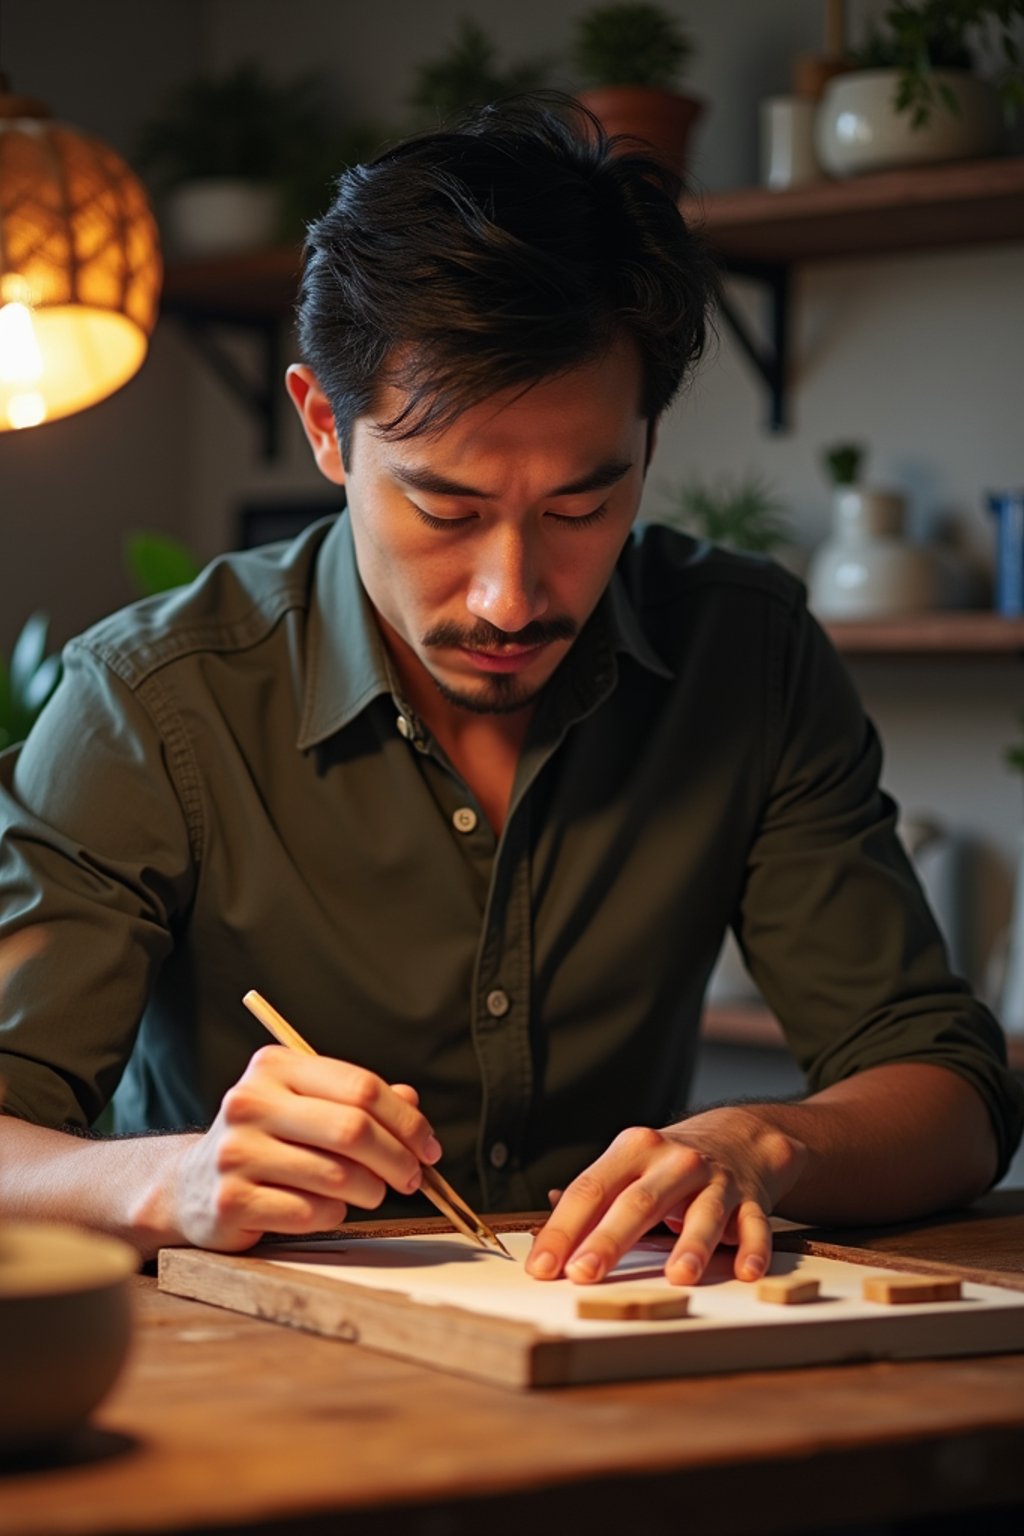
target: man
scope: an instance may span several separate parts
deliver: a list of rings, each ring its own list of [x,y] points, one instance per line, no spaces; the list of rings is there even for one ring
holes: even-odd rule
[[[302,356],[287,384],[319,469],[346,492],[347,512],[285,546],[216,561],[191,588],[113,616],[68,648],[62,688],[22,750],[0,761],[3,821],[0,1072],[8,1081],[0,1170],[5,1210],[82,1219],[128,1235],[145,1253],[168,1241],[240,1251],[268,1231],[307,1233],[413,1192],[434,1160],[478,1209],[533,1208],[562,1191],[529,1259],[535,1277],[598,1281],[628,1246],[664,1218],[679,1234],[666,1274],[692,1283],[720,1241],[734,1244],[737,1276],[756,1279],[770,1259],[769,1213],[840,1222],[897,1219],[972,1199],[1004,1169],[1020,1134],[1021,1104],[994,1021],[948,971],[941,943],[894,832],[894,805],[878,790],[879,746],[795,582],[770,564],[713,550],[665,529],[632,529],[660,417],[703,346],[709,274],[663,174],[526,104],[487,111],[460,130],[414,140],[343,176],[335,205],[311,233],[299,313]],[[814,1090],[802,1102],[732,1105],[682,1117],[703,988],[730,922]],[[319,1059],[264,1045],[238,999],[257,987],[311,1040]],[[118,1127],[174,1132],[144,1139],[83,1139],[117,1084]]]

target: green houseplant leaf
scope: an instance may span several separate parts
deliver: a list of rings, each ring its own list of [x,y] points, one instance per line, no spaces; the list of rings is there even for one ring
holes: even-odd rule
[[[23,740],[57,685],[62,670],[59,655],[47,655],[49,620],[47,614],[37,611],[30,616],[16,639],[9,662],[0,655],[0,750]]]
[[[584,13],[577,22],[573,56],[576,66],[587,83],[597,86],[628,85],[673,89],[695,50],[692,41],[666,9],[645,0],[619,0]]]
[[[735,479],[724,477],[715,484],[695,479],[678,486],[671,492],[671,504],[665,520],[701,538],[739,550],[762,554],[769,553],[787,541],[789,530],[785,507],[772,486],[760,474],[748,473]]]
[[[148,532],[136,532],[127,536],[124,548],[125,561],[128,571],[143,596],[151,596],[191,582],[199,573],[201,566],[189,549],[181,542],[167,535]]]
[[[1014,121],[1024,102],[1024,72],[1021,68],[1018,41],[1024,16],[1024,0],[891,0],[879,19],[870,27],[863,46],[851,55],[856,66],[863,69],[898,69],[895,110],[909,113],[914,127],[925,126],[937,108],[958,114],[960,105],[953,94],[935,82],[935,71],[950,69],[971,70],[975,64],[975,49],[987,43],[1002,56],[1003,68],[995,83],[1007,121]]]
[[[448,51],[419,65],[408,101],[419,122],[444,121],[491,102],[536,89],[543,86],[549,67],[544,61],[536,60],[502,68],[499,64],[496,47],[479,23],[464,16],[459,24],[455,40]]]

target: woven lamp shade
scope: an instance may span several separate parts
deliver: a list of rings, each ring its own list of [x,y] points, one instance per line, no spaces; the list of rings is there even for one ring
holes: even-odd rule
[[[115,392],[135,374],[143,362],[157,315],[162,269],[157,228],[142,185],[123,160],[104,143],[66,126],[46,121],[40,104],[0,93],[0,430],[33,425],[75,413]]]

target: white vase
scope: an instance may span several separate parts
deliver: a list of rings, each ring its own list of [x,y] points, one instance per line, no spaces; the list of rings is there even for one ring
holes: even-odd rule
[[[775,191],[819,181],[823,175],[814,150],[814,131],[816,104],[809,96],[784,95],[765,98],[760,104],[761,183]]]
[[[178,257],[197,257],[264,249],[275,244],[280,214],[279,190],[273,185],[226,178],[210,178],[181,184],[168,195],[163,209],[168,247]]]
[[[998,1012],[1000,1022],[1007,1033],[1024,1035],[1024,835],[1022,835],[1018,858],[1013,904],[1007,937],[1006,962]]]
[[[815,144],[819,162],[830,175],[842,178],[873,171],[984,156],[994,153],[1000,141],[1000,119],[994,89],[965,70],[934,71],[932,77],[937,90],[950,90],[958,102],[958,111],[952,112],[939,94],[926,123],[915,128],[912,111],[896,111],[895,102],[900,72],[894,69],[852,71],[830,80],[818,108],[815,126]]]
[[[943,575],[930,550],[909,543],[902,537],[906,503],[899,493],[840,486],[835,493],[831,536],[815,551],[808,568],[807,582],[810,606],[819,617],[840,619],[922,612],[943,605]]]

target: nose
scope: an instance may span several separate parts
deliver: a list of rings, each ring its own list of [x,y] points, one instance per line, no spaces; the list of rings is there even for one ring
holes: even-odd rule
[[[496,529],[479,551],[466,599],[466,605],[472,616],[485,620],[506,633],[515,633],[542,616],[548,610],[548,599],[538,552],[532,546],[528,536],[522,529]]]

